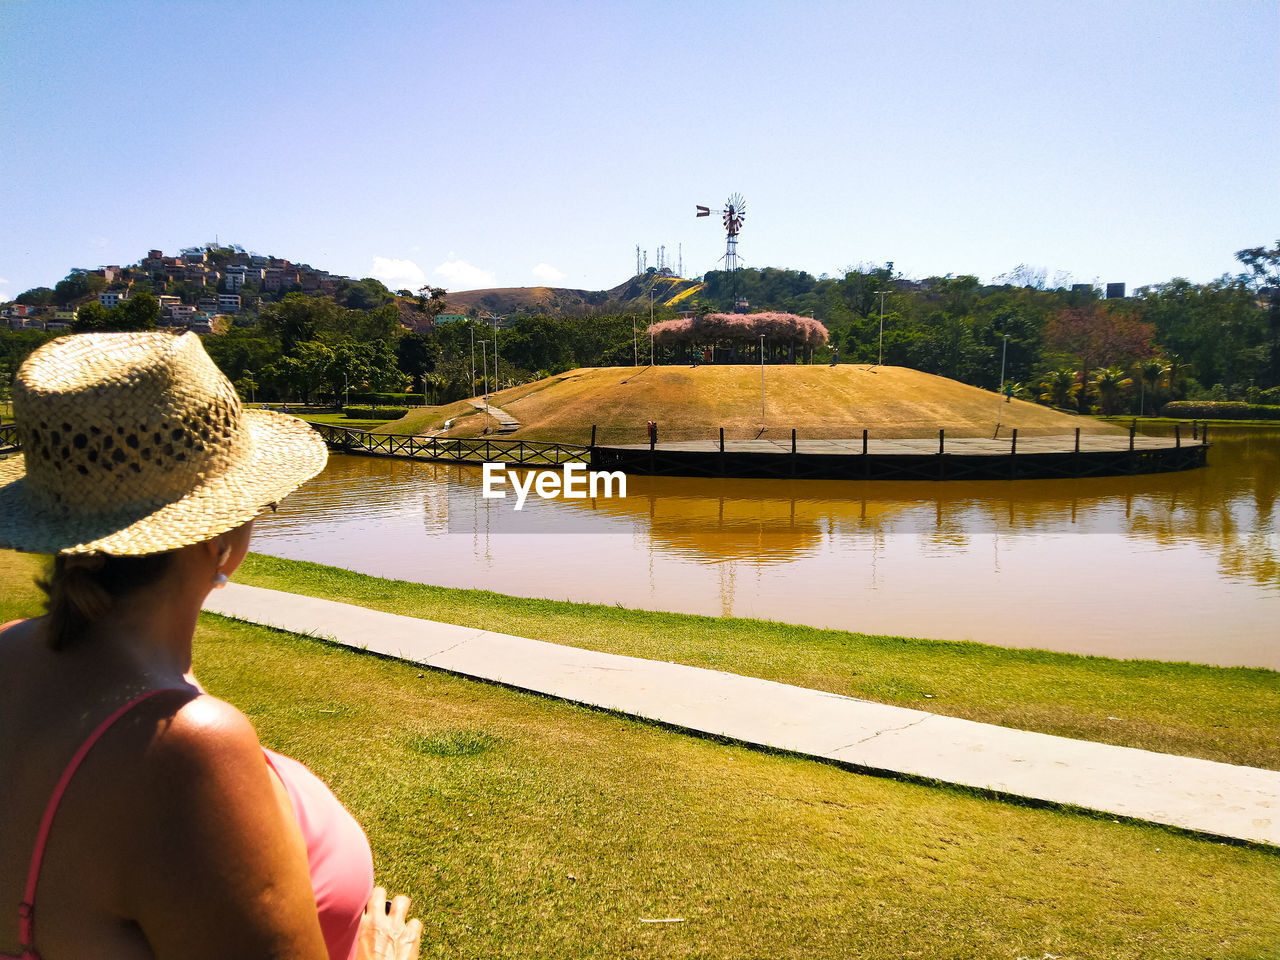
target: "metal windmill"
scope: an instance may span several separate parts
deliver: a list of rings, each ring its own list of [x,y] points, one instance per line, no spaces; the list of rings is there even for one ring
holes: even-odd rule
[[[738,235],[744,222],[746,209],[744,200],[740,194],[734,193],[729,196],[724,209],[712,211],[708,206],[697,205],[696,217],[706,217],[714,213],[721,216],[726,232],[726,253],[724,259],[731,281],[731,294],[737,307],[736,275],[738,264],[736,249]]]

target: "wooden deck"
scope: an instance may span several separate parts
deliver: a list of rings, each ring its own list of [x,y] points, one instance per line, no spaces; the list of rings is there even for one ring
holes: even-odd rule
[[[1181,438],[1078,435],[997,439],[976,438],[807,440],[683,441],[645,445],[594,446],[591,451],[591,468],[637,474],[658,475],[889,480],[935,480],[1088,477],[1179,471],[1205,465],[1208,440],[1183,443]]]
[[[393,436],[316,424],[331,450],[347,453],[475,464],[497,460],[513,466],[552,467],[569,462],[586,462],[595,470],[620,470],[628,474],[760,478],[887,480],[970,480],[1090,477],[1179,471],[1204,466],[1209,445],[1206,430],[1187,443],[1179,436],[1167,438],[1086,435],[991,439],[981,438],[893,439],[861,438],[842,440],[764,439],[740,441],[680,441],[646,445],[582,445],[486,438],[454,439]],[[16,430],[12,423],[0,425],[0,454],[18,450]]]

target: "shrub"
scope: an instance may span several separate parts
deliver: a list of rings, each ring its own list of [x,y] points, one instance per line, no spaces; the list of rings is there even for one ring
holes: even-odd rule
[[[363,393],[351,392],[349,396],[349,402],[356,404],[365,404],[377,406],[410,405],[420,405],[423,400],[423,392],[408,393],[376,392],[367,392]]]
[[[1162,415],[1166,417],[1193,419],[1273,419],[1280,420],[1280,405],[1251,404],[1239,401],[1174,401],[1163,405]]]
[[[404,417],[408,411],[405,407],[389,407],[366,405],[352,405],[344,406],[343,412],[346,417],[350,419],[377,420],[395,420]]]

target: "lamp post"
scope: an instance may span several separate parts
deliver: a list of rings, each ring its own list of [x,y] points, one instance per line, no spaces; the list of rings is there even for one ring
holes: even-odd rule
[[[994,436],[998,437],[1002,422],[1002,406],[1000,401],[1004,394],[1005,368],[1005,361],[1007,353],[1008,334],[1003,335],[1002,359],[1000,385],[997,408],[997,423]]]
[[[762,423],[761,427],[762,433],[766,426],[765,401],[765,361],[764,356],[765,334],[760,334],[761,381],[762,407]]]
[[[487,434],[489,427],[488,423],[489,411],[489,395],[487,365],[487,341],[481,340],[484,381],[484,395],[486,420],[483,432]]]
[[[887,292],[886,290],[882,289],[877,292],[880,299],[879,347],[879,357],[877,366],[883,365],[883,341],[884,319],[884,298]]]
[[[653,334],[654,314],[654,287],[651,285],[650,294],[650,335],[651,345],[650,366],[654,366],[654,338]]]
[[[1002,360],[1000,386],[1000,394],[1004,396],[1005,373],[1006,367],[1007,349],[1009,334],[1003,335]]]

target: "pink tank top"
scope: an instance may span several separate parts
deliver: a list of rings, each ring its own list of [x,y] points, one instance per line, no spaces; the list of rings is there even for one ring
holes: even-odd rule
[[[284,784],[306,846],[310,874],[323,934],[330,960],[350,960],[354,957],[360,918],[372,892],[374,878],[371,852],[363,830],[322,781],[299,762],[264,749],[265,759]],[[58,780],[42,818],[37,835],[19,914],[20,957],[0,953],[0,960],[41,960],[34,946],[35,902],[41,863],[56,811],[71,779],[89,751],[112,725],[137,705],[163,690],[153,690],[126,703],[100,724],[80,746]]]

